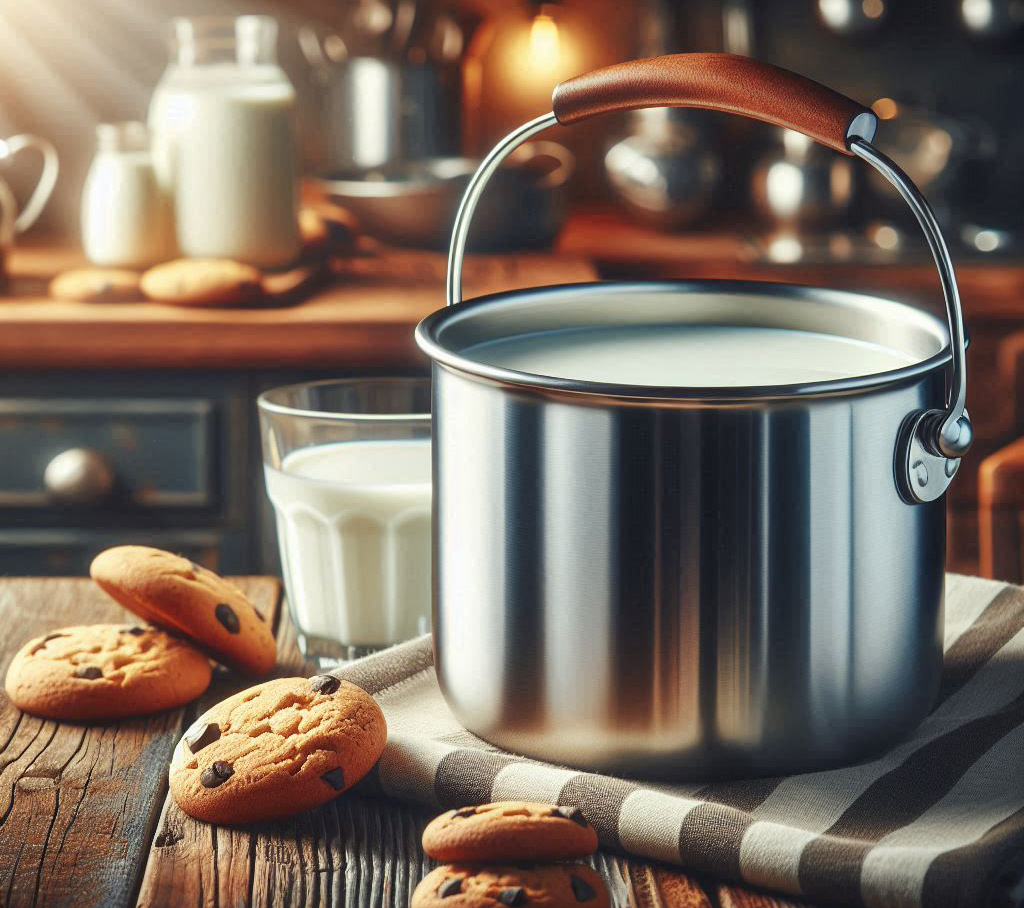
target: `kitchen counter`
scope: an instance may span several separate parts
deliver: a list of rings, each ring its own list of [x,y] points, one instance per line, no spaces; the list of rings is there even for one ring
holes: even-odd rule
[[[716,278],[781,282],[875,291],[895,298],[942,302],[936,269],[923,246],[873,260],[773,262],[759,256],[761,244],[750,230],[715,227],[705,232],[665,233],[640,225],[610,208],[577,208],[559,238],[558,250],[563,255],[584,257],[594,262],[603,275],[652,279],[683,278]],[[1000,258],[967,260],[954,248],[953,255],[966,320],[1009,320],[1024,324],[1024,262]]]
[[[223,368],[348,367],[425,364],[413,342],[412,329],[422,317],[442,305],[446,257],[443,253],[387,250],[346,260],[340,279],[301,302],[286,306],[213,309],[175,307],[148,302],[112,304],[62,302],[48,298],[46,288],[54,273],[84,264],[80,252],[40,247],[17,248],[10,258],[11,285],[0,298],[0,367],[5,369],[76,368]],[[889,264],[807,262],[783,264],[759,260],[749,238],[737,232],[663,233],[646,228],[607,208],[581,208],[570,217],[554,253],[471,256],[466,260],[466,293],[474,296],[506,289],[596,279],[597,275],[632,278],[717,278],[792,282],[871,290],[910,299],[939,302],[938,283],[933,265],[919,256]],[[957,271],[967,322],[1024,323],[1024,264],[999,261],[958,264]]]
[[[16,250],[9,259],[10,285],[0,299],[0,367],[4,370],[93,368],[98,369],[129,369],[339,367],[426,364],[413,342],[413,329],[419,320],[442,305],[446,256],[440,253],[393,251],[347,259],[340,278],[301,302],[286,306],[235,308],[186,308],[153,303],[78,303],[49,299],[46,285],[57,272],[85,264],[79,252],[30,247]],[[584,257],[534,253],[502,256],[473,256],[468,259],[464,278],[467,292],[477,295],[525,286],[595,280],[596,272]]]

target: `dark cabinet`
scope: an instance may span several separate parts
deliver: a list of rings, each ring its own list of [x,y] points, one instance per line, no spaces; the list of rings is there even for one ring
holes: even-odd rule
[[[0,574],[84,574],[94,554],[109,546],[126,543],[147,544],[178,552],[224,573],[277,573],[277,557],[272,514],[264,492],[255,399],[261,391],[279,384],[349,374],[346,370],[240,372],[239,371],[66,371],[9,373],[0,378]],[[416,371],[391,369],[390,374]]]

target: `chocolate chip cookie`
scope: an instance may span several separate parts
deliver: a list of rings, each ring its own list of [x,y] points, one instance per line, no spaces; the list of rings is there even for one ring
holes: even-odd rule
[[[146,296],[155,301],[188,306],[222,306],[257,300],[263,296],[261,272],[252,266],[228,259],[179,259],[149,268],[141,277],[141,287]]]
[[[184,635],[225,665],[255,676],[267,675],[273,667],[276,659],[276,644],[271,630],[263,616],[241,591],[215,573],[177,555],[146,546],[119,546],[100,553],[93,561],[90,570],[92,578],[117,601],[146,620]]]
[[[201,695],[212,679],[209,659],[189,644],[151,626],[106,624],[63,628],[29,641],[15,656],[8,669],[5,686],[12,702],[26,712],[49,718],[87,722],[145,714],[181,706]]]
[[[542,906],[546,908],[609,908],[610,900],[608,890],[600,875],[588,866],[579,864],[534,865],[525,864],[482,866],[451,864],[438,867],[425,877],[417,887],[412,898],[412,908],[501,908],[505,906]]]
[[[138,273],[126,269],[104,268],[96,267],[76,269],[59,274],[51,282],[49,288],[50,296],[56,299],[87,302],[116,302],[139,301],[144,299]]]
[[[196,720],[177,744],[170,767],[170,792],[181,809],[193,817],[211,822],[231,824],[269,820],[316,807],[331,800],[365,775],[379,758],[387,738],[385,719],[373,698],[359,687],[325,674],[311,678],[287,678],[265,682],[224,700]]]
[[[556,861],[585,856],[593,853],[598,845],[596,832],[578,808],[519,801],[505,801],[450,810],[431,821],[424,830],[422,841],[424,850],[431,856],[443,861]]]

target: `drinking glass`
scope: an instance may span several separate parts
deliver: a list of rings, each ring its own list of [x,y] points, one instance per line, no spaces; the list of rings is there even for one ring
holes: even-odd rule
[[[302,653],[322,666],[357,657],[429,631],[431,607],[431,379],[415,377],[373,378],[314,381],[266,391],[258,400],[266,485],[274,509],[287,598]]]

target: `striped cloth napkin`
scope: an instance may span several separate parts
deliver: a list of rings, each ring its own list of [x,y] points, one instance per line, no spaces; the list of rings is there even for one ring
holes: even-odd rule
[[[436,684],[429,635],[351,664],[336,673],[374,693],[388,719],[389,743],[367,788],[441,809],[502,799],[522,799],[579,806],[597,829],[603,845],[636,855],[670,862],[696,872],[798,896],[824,904],[878,908],[973,908],[987,904],[990,889],[1024,853],[1024,588],[950,574],[946,587],[945,663],[941,689],[932,712],[908,740],[875,759],[840,769],[793,776],[673,786],[621,779],[539,763],[498,750],[463,730],[447,707]]]

